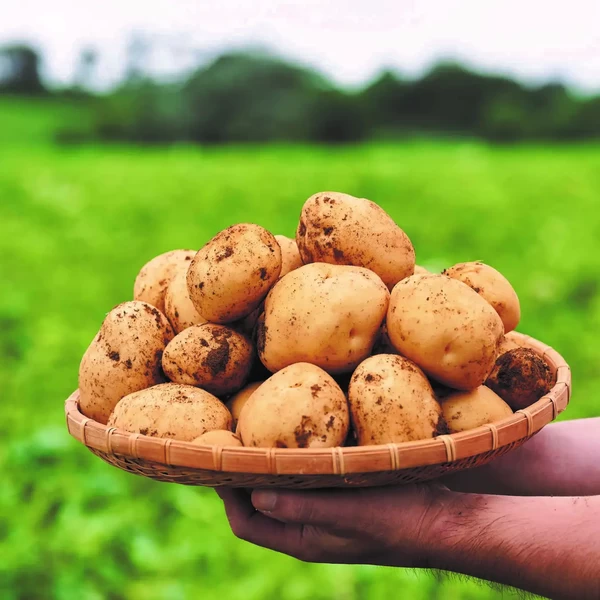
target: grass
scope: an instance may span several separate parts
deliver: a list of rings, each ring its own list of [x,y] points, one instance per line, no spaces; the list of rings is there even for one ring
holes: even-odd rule
[[[564,418],[592,416],[600,412],[600,288],[600,212],[600,149],[595,146],[495,149],[471,143],[432,143],[364,146],[332,150],[310,147],[242,147],[206,150],[186,148],[143,150],[123,147],[62,149],[43,143],[46,124],[35,126],[36,144],[0,143],[0,281],[0,437],[0,597],[8,599],[180,599],[197,597],[254,600],[426,598],[489,599],[501,597],[499,592],[461,580],[445,580],[398,569],[303,564],[236,540],[228,530],[220,503],[212,491],[158,483],[126,474],[105,464],[68,437],[64,426],[63,401],[76,386],[79,359],[110,307],[131,297],[133,280],[140,266],[154,255],[175,248],[197,248],[219,230],[240,220],[258,222],[276,233],[293,234],[302,201],[315,191],[333,189],[371,198],[387,209],[414,241],[419,263],[437,269],[462,260],[481,259],[499,268],[512,281],[522,300],[523,317],[520,329],[556,347],[573,366],[575,395]]]

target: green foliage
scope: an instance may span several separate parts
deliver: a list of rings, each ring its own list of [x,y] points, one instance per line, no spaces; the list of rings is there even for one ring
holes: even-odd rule
[[[64,600],[225,598],[229,600],[382,599],[392,597],[422,599],[500,599],[501,594],[486,587],[399,569],[304,564],[236,540],[228,529],[220,502],[213,491],[152,482],[108,466],[66,435],[62,402],[76,386],[79,359],[110,307],[131,297],[133,280],[140,266],[154,255],[175,248],[197,248],[219,230],[234,222],[255,221],[278,233],[293,235],[301,204],[315,190],[335,189],[374,199],[389,212],[414,240],[419,264],[438,270],[457,261],[482,259],[502,270],[514,284],[522,300],[523,320],[520,329],[556,347],[573,366],[575,395],[563,419],[597,415],[600,409],[600,350],[599,236],[600,152],[598,146],[496,149],[473,143],[423,143],[395,145],[365,145],[334,150],[311,146],[145,149],[127,147],[60,149],[42,145],[0,146],[0,277],[3,283],[0,298],[0,473],[0,597],[9,600]]]

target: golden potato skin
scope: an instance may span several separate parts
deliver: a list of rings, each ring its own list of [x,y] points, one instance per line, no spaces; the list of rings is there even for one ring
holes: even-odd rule
[[[134,285],[134,300],[146,302],[154,306],[164,313],[165,311],[165,295],[169,285],[177,273],[181,271],[186,271],[191,261],[196,253],[191,250],[173,250],[160,255],[154,258],[144,265],[137,276]]]
[[[108,426],[134,433],[155,437],[176,439],[182,441],[191,441],[196,439],[207,431],[231,429],[231,414],[219,399],[204,390],[190,386],[171,383],[164,383],[125,396],[116,406],[108,421]]]
[[[500,316],[504,325],[505,334],[516,328],[520,320],[520,305],[518,297],[511,284],[502,274],[492,267],[481,262],[467,262],[455,265],[445,270],[442,274],[465,283],[490,303]]]
[[[372,201],[337,192],[320,192],[310,197],[303,206],[296,236],[296,240],[303,263],[324,262],[339,265],[351,265],[368,268],[376,273],[390,289],[399,281],[413,274],[415,263],[415,253],[410,239],[385,211]]]
[[[203,445],[215,446],[232,447],[242,447],[243,445],[238,436],[231,431],[225,430],[213,430],[208,431],[192,441],[192,443]]]
[[[111,412],[120,399],[129,394],[165,381],[161,366],[161,358],[166,345],[170,342],[174,334],[172,329],[165,316],[156,308],[147,303],[136,301],[131,301],[120,304],[108,313],[98,333],[85,352],[80,364],[79,375],[80,409],[88,417],[105,425]]]
[[[501,420],[512,415],[513,412],[509,405],[490,389],[485,386],[479,386],[473,390],[464,392],[456,391],[446,396],[442,401],[442,409],[445,420],[451,433],[456,433],[476,428],[483,425]]]
[[[309,362],[317,365],[330,373],[340,373],[351,370],[370,354],[386,312],[390,294],[379,277],[369,270],[358,267],[313,263],[292,271],[279,280],[266,298],[264,318],[257,322],[257,347],[262,362],[272,373],[296,362]]]
[[[229,409],[232,415],[233,423],[232,428],[235,432],[240,414],[243,407],[254,392],[262,385],[263,381],[257,381],[247,385],[230,398],[226,403],[227,408]]]
[[[168,286],[166,291],[164,300],[165,308],[165,313],[176,333],[180,333],[185,329],[194,325],[200,325],[208,322],[197,311],[189,296],[189,292],[187,286],[187,269],[178,272]]]
[[[490,375],[485,384],[505,401],[510,407],[516,410],[528,407],[550,391],[555,383],[555,378],[546,362],[536,353],[532,350],[527,348],[515,348],[499,356]]]
[[[412,360],[431,377],[450,387],[461,390],[473,389],[484,383],[492,369],[497,355],[498,347],[504,333],[502,321],[490,304],[464,283],[443,275],[414,275],[400,282],[392,292],[386,322],[390,341],[400,354]]]
[[[281,269],[281,249],[274,236],[262,227],[252,224],[237,224],[220,232],[198,251],[191,263],[187,273],[187,283],[190,297],[199,314],[212,323],[229,323],[240,319],[248,315],[257,308],[279,276]]]
[[[280,278],[291,271],[296,269],[303,265],[302,259],[301,259],[297,244],[295,240],[282,235],[274,235],[281,249],[282,259],[282,265],[280,274]]]
[[[349,429],[349,411],[345,396],[333,378],[317,366],[306,363],[297,363],[283,369],[269,378],[252,395],[243,408],[240,415],[237,430],[244,446],[257,447],[302,448],[322,448],[339,446],[343,444]]]
[[[432,438],[440,434],[447,433],[440,406],[424,373],[411,361],[399,355],[382,354],[370,357],[361,363],[354,373],[350,382],[348,396],[353,426],[358,439],[358,445],[397,443]]]
[[[240,389],[247,380],[254,357],[254,350],[248,338],[242,334],[226,326],[207,323],[203,325],[189,327],[175,337],[165,348],[162,358],[163,370],[172,382],[200,387],[216,395],[227,395]]]

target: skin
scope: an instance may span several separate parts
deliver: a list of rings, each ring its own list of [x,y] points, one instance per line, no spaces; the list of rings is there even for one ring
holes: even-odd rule
[[[595,599],[600,597],[600,462],[597,457],[600,452],[600,418],[551,424],[523,446],[485,466],[452,476],[435,483],[376,489],[296,491],[286,490],[255,490],[249,495],[246,491],[224,488],[219,490],[233,533],[246,541],[310,562],[371,564],[404,567],[431,568],[462,573],[556,599]]]

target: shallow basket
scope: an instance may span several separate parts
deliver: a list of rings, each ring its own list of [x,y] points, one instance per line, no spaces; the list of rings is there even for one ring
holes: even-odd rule
[[[432,479],[448,473],[479,466],[519,446],[557,417],[567,407],[571,392],[571,375],[569,366],[555,350],[531,337],[512,333],[519,344],[531,348],[544,358],[556,376],[556,383],[550,392],[532,405],[501,421],[457,434],[439,436],[433,439],[385,445],[320,449],[302,449],[211,447],[129,433],[105,426],[86,417],[79,411],[77,390],[66,400],[65,410],[69,433],[105,461],[126,471],[158,480],[189,485],[208,486],[310,488],[372,486],[404,484]]]

